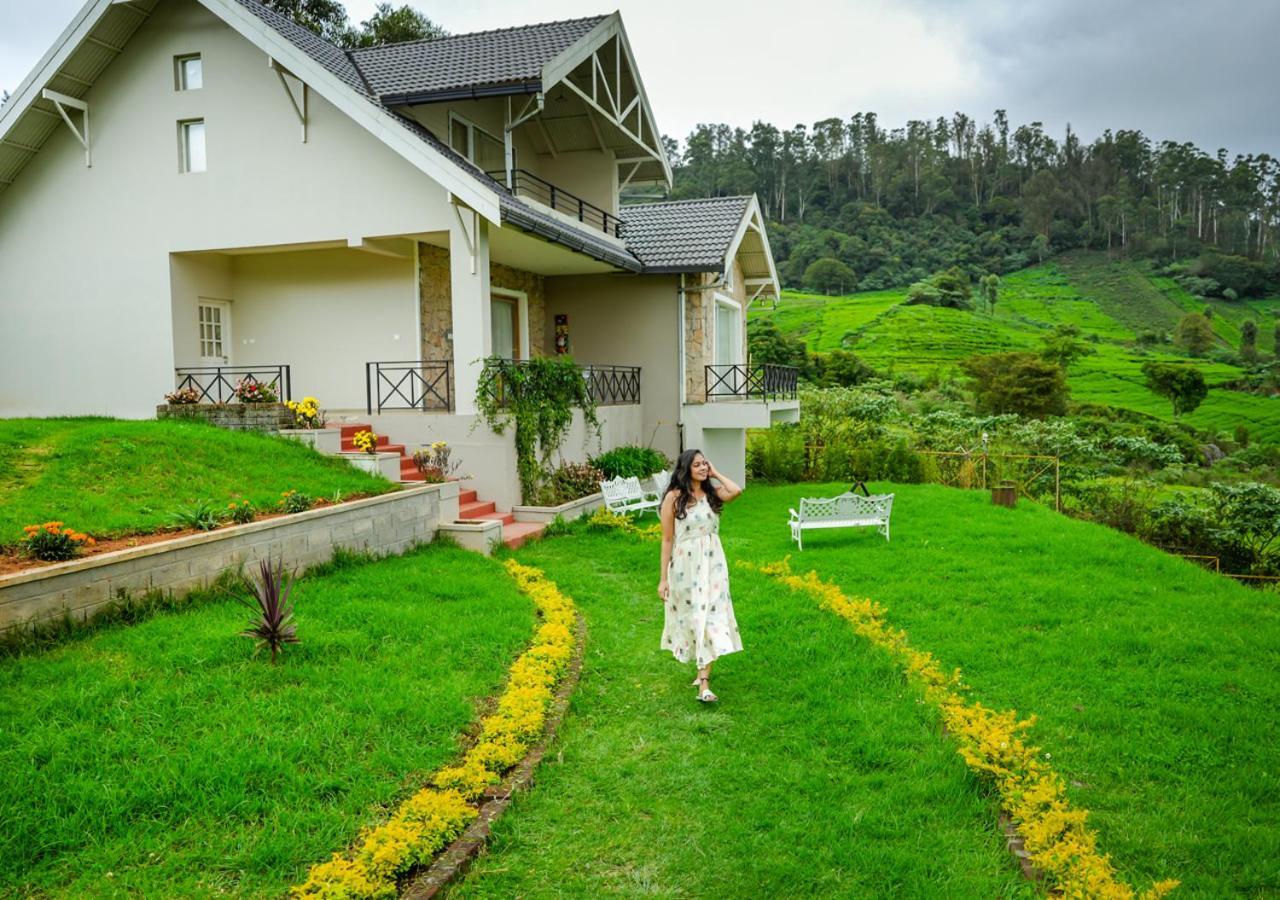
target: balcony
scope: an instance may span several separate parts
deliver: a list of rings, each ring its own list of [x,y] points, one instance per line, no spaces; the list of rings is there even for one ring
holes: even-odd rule
[[[726,399],[735,400],[796,400],[798,395],[798,369],[790,366],[768,364],[762,365],[724,364],[705,366],[706,401]]]
[[[616,239],[621,239],[621,220],[615,216],[574,194],[522,169],[514,169],[511,173],[511,190],[518,197],[526,197],[581,223],[588,228],[608,235]],[[502,184],[508,183],[506,170],[493,170],[485,173]]]

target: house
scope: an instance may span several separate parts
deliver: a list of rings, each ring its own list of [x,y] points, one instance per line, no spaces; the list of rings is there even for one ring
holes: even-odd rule
[[[476,389],[485,358],[572,354],[602,405],[598,438],[578,425],[564,452],[570,459],[626,442],[649,443],[670,454],[699,445],[731,476],[744,475],[745,429],[798,418],[794,370],[747,365],[744,311],[751,302],[778,297],[779,286],[758,203],[752,196],[620,206],[629,185],[671,185],[670,164],[618,13],[346,52],[252,0],[89,0],[0,113],[0,417],[100,414],[146,418],[177,384],[195,384],[212,399],[245,374],[276,383],[282,393],[315,395],[338,420],[362,421],[410,447],[444,438],[502,507],[517,502],[513,444],[476,423]]]

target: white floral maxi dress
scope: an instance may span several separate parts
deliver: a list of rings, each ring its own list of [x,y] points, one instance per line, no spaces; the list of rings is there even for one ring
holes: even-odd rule
[[[668,595],[665,605],[664,626],[661,647],[670,650],[678,661],[685,663],[694,658],[700,669],[718,657],[743,649],[733,610],[729,587],[727,565],[718,535],[719,519],[707,500],[688,506],[684,520],[677,517],[668,576]]]

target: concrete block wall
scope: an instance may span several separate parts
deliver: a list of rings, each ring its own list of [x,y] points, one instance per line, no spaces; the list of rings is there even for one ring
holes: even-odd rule
[[[79,559],[0,577],[0,632],[70,615],[81,620],[119,599],[158,590],[180,594],[211,584],[224,572],[248,569],[261,559],[283,559],[286,567],[302,569],[329,560],[337,548],[383,555],[400,553],[433,539],[441,520],[457,517],[457,484],[420,486],[386,495]]]

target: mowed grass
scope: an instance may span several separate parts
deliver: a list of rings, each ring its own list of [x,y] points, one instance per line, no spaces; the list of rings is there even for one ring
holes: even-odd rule
[[[343,459],[323,456],[296,442],[256,433],[227,431],[200,423],[83,418],[77,419],[0,419],[0,548],[15,546],[25,525],[57,519],[99,538],[153,532],[171,526],[174,510],[199,499],[211,499],[220,510],[233,498],[248,499],[261,510],[271,511],[283,491],[293,489],[318,498],[356,494],[376,494],[398,489],[396,485],[355,469]]]
[[[960,760],[918,697],[846,623],[760,575],[733,569],[734,600],[746,651],[717,662],[713,682],[723,701],[711,710],[694,705],[687,672],[657,650],[663,617],[655,596],[658,546],[609,535],[548,540],[521,551],[523,561],[542,566],[577,598],[592,627],[586,668],[561,738],[540,771],[538,786],[497,825],[495,844],[457,893],[461,896],[848,896],[993,897],[1026,892],[998,838],[993,800],[955,765]],[[814,532],[798,554],[788,539],[785,510],[802,496],[831,495],[847,485],[752,486],[725,514],[722,530],[729,560],[763,562],[792,554],[791,567],[835,580],[851,596],[868,596],[887,606],[887,618],[947,666],[960,666],[978,702],[1039,717],[1032,735],[1100,836],[1100,848],[1138,888],[1166,876],[1184,881],[1178,896],[1264,896],[1280,892],[1280,720],[1280,608],[1273,596],[1252,591],[1114,532],[1023,502],[1015,511],[996,508],[983,494],[935,486],[872,486],[896,492],[892,544],[868,530]]]
[[[533,608],[494,562],[466,551],[435,547],[376,563],[355,564],[299,583],[295,600],[300,645],[290,646],[276,668],[239,633],[248,615],[232,601],[204,605],[126,628],[109,629],[44,654],[0,659],[0,896],[280,896],[314,864],[344,848],[458,750],[458,735],[477,714],[476,702],[500,689],[507,667],[533,633]]]
[[[522,562],[541,567],[575,600],[587,619],[589,633],[583,673],[561,733],[539,769],[536,786],[498,821],[491,847],[450,897],[581,897],[654,895],[668,897],[1031,897],[996,828],[996,811],[940,734],[937,718],[890,664],[831,616],[759,574],[734,571],[737,616],[747,651],[716,662],[711,683],[723,699],[716,707],[698,704],[690,684],[694,666],[682,666],[658,648],[664,613],[657,595],[658,544],[589,533],[541,541],[518,552]],[[732,537],[727,544],[730,560],[746,558]],[[741,514],[734,532],[751,527]]]

